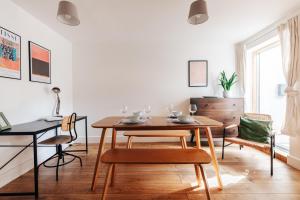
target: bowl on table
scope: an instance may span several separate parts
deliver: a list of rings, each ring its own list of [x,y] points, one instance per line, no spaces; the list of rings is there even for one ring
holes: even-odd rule
[[[188,124],[189,123],[193,123],[194,121],[193,117],[192,117],[189,115],[181,115],[177,117],[177,122],[180,123],[184,123]]]
[[[180,111],[172,111],[171,116],[169,117],[173,118],[177,118],[182,115],[182,112]]]
[[[144,123],[145,121],[145,119],[141,116],[135,115],[131,115],[133,116],[129,116],[124,119],[121,120],[122,123],[127,124],[135,124]]]

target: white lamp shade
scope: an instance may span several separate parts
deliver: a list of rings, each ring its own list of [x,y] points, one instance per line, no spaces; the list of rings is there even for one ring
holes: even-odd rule
[[[207,21],[209,17],[208,18],[207,5],[205,0],[197,0],[191,4],[188,21],[189,21],[190,24],[196,25],[201,24]]]
[[[75,5],[71,2],[67,1],[60,1],[59,4],[57,15],[57,19],[62,23],[72,26],[76,26],[80,24],[80,21],[78,15],[77,9]]]

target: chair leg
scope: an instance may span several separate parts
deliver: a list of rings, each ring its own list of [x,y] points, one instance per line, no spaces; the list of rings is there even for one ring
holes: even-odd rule
[[[61,159],[60,156],[58,156],[56,170],[56,181],[58,181],[58,173],[60,160]]]
[[[273,175],[273,165],[274,151],[274,146],[273,148],[274,145],[273,136],[271,136],[270,149],[270,163],[271,161],[270,165],[271,169],[270,167],[270,173],[272,177]]]
[[[210,197],[209,187],[207,182],[205,173],[203,168],[202,165],[199,165],[200,169],[204,184],[205,188],[206,195],[208,200],[212,199]]]
[[[56,158],[54,157],[59,155],[56,153],[54,155],[47,159],[45,161],[38,165],[38,169],[41,165],[43,165],[48,162],[48,161],[54,159],[52,158]]]
[[[63,153],[63,154],[75,157],[75,158],[79,159],[81,167],[82,167],[82,159],[78,156],[64,152]]]
[[[225,149],[225,133],[226,135],[225,128],[223,132],[223,136],[222,149],[222,161],[224,159]]]
[[[109,182],[111,177],[112,169],[114,165],[115,164],[109,164],[108,170],[107,173],[105,180],[103,189],[102,196],[101,200],[105,200],[107,193]]]
[[[194,137],[195,135],[193,131],[191,134],[191,137],[190,142],[193,143]]]
[[[274,158],[276,158],[276,154],[275,149],[276,145],[275,138],[275,134],[273,137],[274,148],[273,146],[274,150],[273,148],[274,154]]]

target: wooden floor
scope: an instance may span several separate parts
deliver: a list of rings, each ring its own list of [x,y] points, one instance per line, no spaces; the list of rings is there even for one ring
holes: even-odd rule
[[[282,162],[276,160],[274,168],[274,176],[270,178],[269,171],[269,156],[249,148],[245,148],[240,151],[238,146],[226,148],[225,160],[220,162],[221,172],[225,188],[220,192],[216,187],[217,183],[211,166],[206,166],[206,169],[213,199],[222,200],[228,199],[239,200],[243,199],[268,200],[300,200],[300,171],[295,170],[288,166]],[[206,199],[203,188],[195,188],[196,181],[193,166],[188,165],[119,165],[116,168],[115,185],[109,189],[108,199],[121,200],[151,200],[155,199],[164,200],[187,200]],[[83,166],[81,169],[78,161],[76,161],[60,169],[59,183],[55,181],[55,169],[40,167],[40,199],[87,200],[100,199],[105,171],[101,172],[96,190],[96,192],[91,192],[90,189],[97,150],[97,145],[90,145],[90,150],[88,154],[80,153],[83,160]],[[1,189],[2,192],[21,191],[28,191],[32,190],[33,186],[32,182],[33,172],[31,171]],[[147,147],[156,148],[177,148],[180,144],[170,143],[156,144],[134,144],[133,148]],[[24,200],[35,199],[32,197],[0,197],[0,199],[20,199]],[[220,158],[220,152],[221,148],[217,147],[218,158]],[[79,148],[76,145],[72,148]]]

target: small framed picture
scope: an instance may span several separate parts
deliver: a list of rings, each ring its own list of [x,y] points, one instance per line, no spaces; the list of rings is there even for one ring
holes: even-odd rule
[[[11,125],[10,124],[2,112],[0,112],[0,131],[6,130],[11,128]]]
[[[207,87],[208,85],[208,61],[206,60],[192,60],[188,62],[189,83],[189,87]]]
[[[30,81],[35,82],[51,84],[51,51],[41,46],[30,41],[29,42],[29,67]]]

